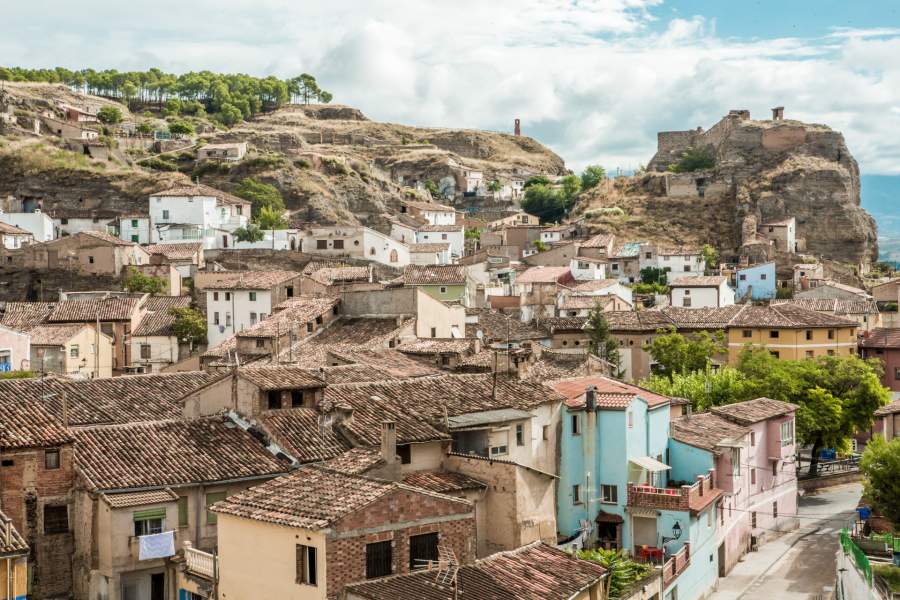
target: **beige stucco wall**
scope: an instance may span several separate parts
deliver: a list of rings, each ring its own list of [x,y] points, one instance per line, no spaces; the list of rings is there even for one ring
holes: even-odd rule
[[[856,353],[856,327],[851,327],[831,328],[834,333],[834,339],[828,339],[828,328],[804,329],[740,328],[730,328],[728,332],[728,356],[730,364],[736,364],[739,355],[748,344],[758,347],[765,347],[771,351],[778,352],[778,358],[786,360],[797,360],[807,358],[807,352],[811,352],[813,357],[827,355],[831,350],[835,356],[846,356]],[[778,330],[778,338],[771,338],[769,331]],[[812,339],[806,340],[806,331],[812,332]],[[743,331],[750,331],[750,337],[744,337]]]
[[[416,328],[416,337],[431,338],[431,328],[435,328],[437,338],[451,338],[454,326],[458,334],[465,335],[465,307],[458,305],[448,305],[435,298],[421,289],[416,287],[416,307],[417,311]]]
[[[326,596],[326,540],[322,533],[302,529],[285,527],[227,515],[220,515],[219,538],[219,561],[220,569],[219,596],[221,600],[243,600],[251,598],[270,598],[282,600],[324,600]],[[296,584],[296,544],[317,547],[317,573],[318,587]]]

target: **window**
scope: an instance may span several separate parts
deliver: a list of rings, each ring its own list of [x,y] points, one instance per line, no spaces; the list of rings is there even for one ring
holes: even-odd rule
[[[322,249],[327,249],[327,240],[317,240],[316,243],[316,248],[321,250]]]
[[[79,356],[79,345],[77,344],[72,344],[69,350],[69,354],[70,358],[78,358]]]
[[[741,465],[740,448],[732,448],[731,452],[732,474],[733,478],[738,478],[741,474]]]
[[[746,281],[746,274],[740,274],[739,276],[739,280],[742,281]]]
[[[164,527],[164,522],[166,513],[165,509],[150,509],[146,510],[133,512],[134,532],[135,537],[162,533]]]
[[[265,346],[265,339],[261,338],[259,338],[255,340],[255,346],[258,348],[264,348]]]
[[[63,225],[67,225],[68,223],[68,218],[61,218],[60,220],[60,224]]]
[[[652,257],[652,252],[645,252],[645,258],[647,259],[651,259]]]
[[[188,508],[188,497],[184,496],[178,498],[177,504],[178,508],[178,527],[186,527],[189,525]]]
[[[391,541],[384,541],[366,544],[366,577],[369,579],[387,576],[392,574],[392,548]]]
[[[333,249],[344,249],[344,240],[341,239],[337,239],[333,241]]]
[[[627,416],[628,428],[633,428],[634,426],[634,418],[633,411],[630,410],[627,412]]]
[[[230,301],[231,299],[231,292],[225,292],[225,301]]]
[[[780,352],[778,351],[770,351],[770,353],[775,359],[780,358]]]
[[[827,352],[828,356],[833,356],[835,355],[835,351],[831,349],[830,348]]]
[[[754,511],[752,512],[751,513],[751,528],[754,529],[758,526],[757,525],[756,512]]]
[[[430,333],[432,338],[436,338],[436,327],[431,327],[430,329]]]
[[[252,302],[257,300],[257,294],[255,291],[251,291],[250,293],[249,291],[249,301],[251,301]]]
[[[139,235],[135,234],[134,234],[130,236],[131,242],[136,243],[140,242],[139,241]]]
[[[691,266],[689,265],[685,265],[684,268],[684,272],[690,272],[691,270]]]
[[[780,337],[780,332],[777,330],[770,330],[769,333],[769,338],[776,339]]]
[[[576,414],[571,416],[571,426],[573,435],[580,435],[581,431],[580,430],[580,416]]]
[[[604,503],[608,503],[613,504],[617,503],[617,485],[600,484],[600,501]]]
[[[57,449],[53,449],[51,450],[46,450],[44,454],[44,468],[48,470],[60,469],[60,451]]]
[[[572,486],[572,492],[573,504],[581,504],[581,487],[578,483]]]
[[[778,515],[778,505],[777,501],[773,501],[772,508],[772,515],[774,519],[777,519]]]
[[[690,296],[690,291],[689,289],[685,289],[684,291],[684,295],[686,296]]]
[[[448,234],[444,233],[446,234],[442,234],[441,237],[442,240],[447,240],[448,238]]]
[[[232,322],[232,317],[230,312],[226,312],[225,315],[225,323],[226,327],[231,326]]]
[[[281,390],[269,390],[267,396],[267,405],[268,409],[272,410],[276,410],[282,408]]]
[[[806,350],[808,351],[805,351],[805,358],[813,358],[814,356],[814,351],[810,350]]]
[[[138,226],[138,220],[136,219],[132,219],[131,222],[131,227],[133,228],[137,228]]]
[[[782,447],[793,445],[794,441],[794,420],[792,419],[781,424],[781,443]]]
[[[691,298],[689,297],[684,297],[682,301],[682,306],[685,307],[691,307]]]
[[[420,535],[410,536],[409,541],[410,561],[409,565],[411,570],[419,569],[427,567],[429,563],[436,563],[438,559],[438,533],[434,532]]]
[[[760,280],[764,281],[767,278],[767,274],[763,273],[764,274],[760,274]]]
[[[296,583],[309,585],[313,586],[317,586],[317,551],[316,547],[296,544]]]
[[[219,299],[219,293],[217,292],[213,292],[213,299],[214,301],[218,301]]]
[[[236,207],[236,213],[237,215],[241,215],[243,214],[242,209],[244,208],[240,205],[239,205],[237,206]]]
[[[5,467],[11,467],[15,464],[14,460],[10,459],[2,459],[4,460],[0,461],[0,466]]]
[[[542,427],[542,439],[546,441],[547,440],[549,440],[549,425],[545,425],[543,426]]]
[[[744,329],[746,330],[742,330],[742,337],[745,338],[752,338],[752,330],[750,330]]]
[[[89,256],[88,259],[89,264],[94,264],[94,258],[93,256]]]
[[[402,444],[398,445],[396,449],[397,455],[400,459],[401,464],[411,464],[411,444]]]
[[[148,344],[141,344],[140,349],[140,355],[141,359],[151,359],[151,346]]]
[[[319,315],[315,317],[315,322],[318,326],[319,325],[323,323],[323,319],[321,315]]]
[[[257,313],[253,312],[250,312],[249,316],[250,320],[250,326],[255,325],[258,321],[258,317]]]
[[[294,290],[293,286],[286,286],[286,297],[291,298],[294,296]]]
[[[751,485],[755,484],[756,482],[756,469],[754,468],[750,468],[750,481]]]
[[[774,460],[772,464],[772,473],[773,477],[777,476],[778,470],[778,461]]]
[[[210,506],[225,499],[226,497],[226,492],[215,492],[206,494],[206,521],[207,525],[213,525],[217,524],[217,514],[209,510]]]
[[[751,431],[750,436],[750,441],[751,447],[754,447],[755,445],[755,432],[753,431]]]
[[[619,264],[617,263],[613,263],[610,270],[617,271],[619,270]]]
[[[895,380],[900,380],[900,367],[895,367],[895,369],[894,376]]]
[[[516,440],[517,446],[525,446],[524,429],[524,424],[516,424]]]
[[[213,315],[213,321],[214,325],[219,325],[220,323],[220,319],[219,312],[214,312]]]
[[[440,286],[440,288],[439,289],[441,294],[446,294],[447,292],[447,287],[445,286]]]
[[[500,456],[508,454],[508,446],[505,444],[502,445],[494,446],[492,445],[490,448],[490,456]]]
[[[163,210],[162,213],[162,220],[167,220],[171,217],[170,216],[169,210]]]
[[[828,338],[829,340],[833,340],[835,337],[835,330],[833,329],[829,329],[828,332]]]
[[[309,333],[313,331],[314,327],[312,322],[307,322],[306,325],[307,332]]]

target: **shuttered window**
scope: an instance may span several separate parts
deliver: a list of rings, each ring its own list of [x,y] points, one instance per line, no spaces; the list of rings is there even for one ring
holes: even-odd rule
[[[392,549],[390,540],[382,542],[370,543],[366,545],[366,577],[370,579],[380,577],[387,576],[392,574]]]
[[[410,562],[410,570],[428,567],[428,561],[435,562],[438,560],[438,532],[419,535],[409,537]]]
[[[207,515],[206,521],[208,525],[213,525],[217,524],[217,514],[209,510],[210,506],[226,498],[226,492],[215,492],[206,494],[206,517]]]
[[[296,547],[296,583],[309,585],[313,586],[317,586],[317,550],[315,547],[297,544]]]

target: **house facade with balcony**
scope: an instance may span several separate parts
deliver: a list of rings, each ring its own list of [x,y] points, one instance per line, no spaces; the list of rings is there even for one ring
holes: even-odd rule
[[[151,194],[149,198],[149,218],[150,240],[152,244],[202,241],[205,249],[224,249],[234,247],[233,230],[248,225],[251,215],[251,205],[248,201],[204,185],[197,184],[172,188]]]

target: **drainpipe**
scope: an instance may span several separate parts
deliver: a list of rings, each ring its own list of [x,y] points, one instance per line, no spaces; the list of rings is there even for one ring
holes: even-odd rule
[[[586,511],[586,516],[588,520],[592,519],[590,501],[590,495],[591,476],[592,472],[596,466],[595,455],[597,410],[596,409],[596,387],[591,385],[586,388],[585,397],[586,426],[584,433],[584,458],[586,465],[585,473],[587,486],[585,491]],[[599,478],[594,478],[595,482]]]

